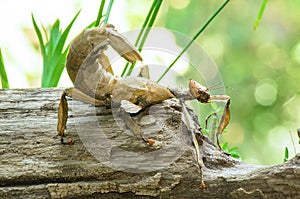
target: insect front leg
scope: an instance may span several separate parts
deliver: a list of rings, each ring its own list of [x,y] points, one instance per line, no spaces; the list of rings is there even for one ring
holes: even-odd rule
[[[120,107],[120,113],[122,118],[125,122],[126,126],[137,136],[141,137],[143,141],[147,143],[149,146],[153,146],[155,144],[155,140],[144,137],[143,132],[138,125],[134,122],[129,113],[127,113],[123,107]]]
[[[91,97],[87,95],[79,90],[75,88],[68,88],[62,93],[59,105],[58,112],[58,123],[57,127],[58,135],[61,136],[61,143],[66,145],[70,145],[74,144],[74,140],[70,138],[66,143],[64,140],[64,132],[66,128],[67,121],[68,115],[68,103],[66,97],[67,96],[74,99],[90,104],[98,106],[110,106],[110,103],[98,100]]]
[[[58,111],[58,123],[57,127],[58,135],[61,136],[61,143],[64,144],[71,145],[75,142],[73,141],[75,140],[71,139],[66,142],[64,141],[63,137],[65,136],[64,134],[65,128],[66,130],[66,126],[68,115],[68,103],[66,97],[67,94],[66,91],[63,91],[60,101]]]
[[[220,121],[216,135],[217,140],[217,144],[220,150],[221,149],[222,149],[219,142],[219,137],[222,133],[228,124],[230,119],[230,97],[226,95],[213,95],[213,96],[208,92],[208,88],[207,88],[203,86],[197,82],[192,80],[190,80],[189,85],[192,96],[202,103],[210,103],[211,101],[222,102],[226,102],[225,108],[224,108],[221,120]]]
[[[217,144],[220,149],[221,149],[221,147],[219,141],[219,137],[222,133],[226,127],[229,123],[230,119],[230,97],[226,95],[213,95],[215,96],[211,96],[210,99],[212,101],[221,101],[226,102],[226,104],[224,108],[222,116],[219,124],[216,137],[217,139]]]
[[[188,111],[184,102],[185,101],[181,99],[180,101],[182,108],[182,118],[183,122],[186,126],[191,136],[191,140],[193,145],[195,149],[196,157],[197,164],[199,168],[201,180],[201,182],[199,186],[200,189],[205,189],[206,187],[206,186],[203,179],[203,171],[204,165],[200,150],[200,142],[202,145],[203,141],[199,133],[199,129],[195,123],[194,123],[192,118]]]

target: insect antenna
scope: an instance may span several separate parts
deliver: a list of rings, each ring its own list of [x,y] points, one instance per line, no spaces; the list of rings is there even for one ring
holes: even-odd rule
[[[224,88],[226,86],[222,85],[222,83],[221,82],[217,82],[215,83],[214,83],[209,86],[208,85],[209,90],[216,90]]]
[[[213,91],[226,88],[227,89],[231,91],[238,96],[239,95],[238,91],[231,87],[226,85],[224,85],[220,82],[216,82],[209,86],[208,87],[209,90]]]
[[[229,86],[226,86],[225,84],[225,88],[229,90],[235,94],[235,95],[239,96],[239,92],[233,88]]]

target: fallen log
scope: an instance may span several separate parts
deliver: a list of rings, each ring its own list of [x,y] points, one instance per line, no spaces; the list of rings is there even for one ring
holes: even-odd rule
[[[148,146],[128,130],[116,111],[100,107],[96,107],[69,99],[70,105],[69,117],[66,134],[75,140],[75,144],[70,146],[62,145],[56,132],[58,103],[62,89],[28,89],[0,90],[0,198],[137,198],[300,198],[300,154],[286,163],[267,167],[248,164],[228,156],[217,149],[206,137],[201,146],[202,155],[205,166],[203,173],[207,189],[198,189],[201,180],[195,158],[195,151],[186,128],[182,124],[180,103],[176,100],[168,100],[153,106],[134,117],[135,122],[141,127],[146,136],[157,140],[161,144],[153,148]],[[197,117],[190,110],[193,120],[197,121]]]

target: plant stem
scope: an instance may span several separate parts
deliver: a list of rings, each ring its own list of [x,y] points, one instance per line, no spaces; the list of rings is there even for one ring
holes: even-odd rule
[[[0,49],[0,76],[2,88],[9,88],[9,85],[7,76],[6,72],[3,58],[1,48]]]
[[[163,0],[154,0],[148,13],[143,24],[135,43],[135,46],[138,47],[138,51],[141,52],[147,37],[153,25],[156,18],[161,5]],[[135,61],[134,63],[132,63],[126,75],[128,75],[127,76],[131,74],[135,65]],[[127,63],[124,68],[122,72],[121,77],[123,77],[129,65],[129,63]]]
[[[110,0],[109,4],[107,8],[106,14],[105,15],[104,24],[107,24],[108,23],[108,19],[111,11],[112,5],[114,1],[115,0]]]
[[[98,13],[97,18],[94,25],[95,27],[99,26],[100,22],[101,19],[103,15],[102,15],[105,3],[105,0],[102,0],[100,6]]]
[[[260,9],[256,20],[254,26],[254,30],[256,30],[260,22],[264,12],[265,8],[267,4],[268,0],[263,0],[262,4]]]
[[[176,58],[174,60],[164,72],[159,78],[157,81],[158,82],[160,82],[163,77],[164,77],[177,61],[190,46],[196,39],[206,28],[210,23],[220,12],[227,4],[231,0],[226,0],[221,6],[209,19],[195,35],[192,39]]]

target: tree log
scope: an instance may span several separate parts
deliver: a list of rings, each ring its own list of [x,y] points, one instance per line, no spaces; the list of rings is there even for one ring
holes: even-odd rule
[[[70,146],[62,145],[56,131],[58,106],[62,89],[16,89],[14,90],[0,90],[0,180],[0,198],[125,198],[300,198],[300,154],[283,164],[265,167],[248,164],[233,158],[216,149],[206,136],[201,146],[201,152],[205,166],[203,173],[207,189],[199,189],[201,179],[195,159],[195,150],[191,143],[189,134],[182,122],[180,105],[176,99],[167,100],[160,104],[154,105],[132,118],[140,126],[146,136],[156,140],[158,144],[155,148],[147,145],[139,138],[133,135],[126,127],[122,119],[116,111],[102,107],[96,107],[69,99],[69,116],[67,127],[66,136],[75,139],[75,144]],[[197,121],[197,117],[193,115],[192,119]]]

